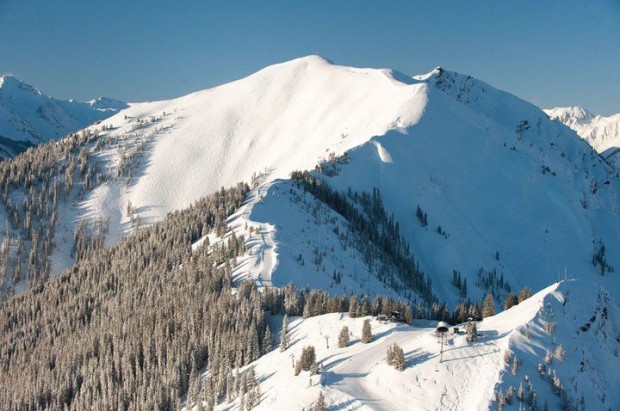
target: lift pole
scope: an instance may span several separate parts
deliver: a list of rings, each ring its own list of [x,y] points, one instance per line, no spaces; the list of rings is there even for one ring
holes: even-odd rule
[[[440,363],[444,362],[443,361],[443,352],[444,342],[445,336],[446,334],[442,332],[443,333],[440,333],[441,346],[440,353]]]

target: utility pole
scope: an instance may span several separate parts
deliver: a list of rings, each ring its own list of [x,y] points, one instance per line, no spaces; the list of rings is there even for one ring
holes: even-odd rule
[[[443,361],[443,353],[444,341],[446,334],[442,332],[443,333],[440,333],[441,348],[440,351],[440,363],[444,362]]]
[[[437,333],[439,334],[441,347],[440,352],[440,363],[444,362],[443,361],[443,351],[445,339],[447,334],[449,330],[446,324],[442,323],[440,323],[440,325],[437,329]]]

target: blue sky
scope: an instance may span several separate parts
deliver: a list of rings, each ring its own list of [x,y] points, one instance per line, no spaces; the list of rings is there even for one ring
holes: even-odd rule
[[[596,113],[605,114],[620,112],[620,0],[506,1],[275,1],[141,1],[99,0],[63,1],[0,0],[0,74],[10,73],[55,97],[84,100],[103,95],[134,101],[170,98],[244,77],[267,65],[314,53],[319,54],[339,64],[378,68],[389,67],[411,75],[427,72],[437,65],[476,77],[543,107],[563,105],[581,105]]]

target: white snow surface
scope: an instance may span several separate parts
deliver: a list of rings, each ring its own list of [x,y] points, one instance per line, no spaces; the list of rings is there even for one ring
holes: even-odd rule
[[[299,286],[326,287],[335,292],[384,290],[353,249],[341,250],[334,228],[347,226],[334,211],[323,209],[320,228],[313,213],[298,207],[289,193],[286,180],[292,170],[313,169],[318,161],[347,152],[351,160],[328,182],[339,190],[381,191],[387,211],[393,213],[421,268],[431,277],[436,295],[453,306],[459,294],[450,283],[452,270],[459,270],[468,281],[470,298],[478,299],[488,291],[477,286],[479,269],[503,275],[514,291],[526,285],[539,291],[566,269],[571,276],[597,276],[591,260],[601,241],[606,245],[608,264],[619,269],[620,255],[609,251],[620,248],[618,174],[569,128],[550,120],[538,107],[473,78],[438,68],[423,76],[409,77],[391,70],[363,69],[340,66],[314,55],[268,67],[244,79],[172,100],[135,104],[101,123],[112,128],[99,134],[108,144],[92,156],[112,177],[88,195],[76,208],[60,216],[68,234],[80,218],[109,218],[108,244],[112,244],[139,224],[150,224],[216,190],[262,173],[260,195],[253,195],[231,228],[246,236],[245,223],[260,229],[248,242],[248,255],[236,269],[237,278],[255,278],[266,284],[281,285],[293,281]],[[115,169],[123,156],[133,155],[131,179],[116,178]],[[414,214],[418,203],[428,215],[429,227],[421,227]],[[613,294],[619,289],[612,276],[598,277]],[[324,254],[323,264],[310,264],[316,249]],[[342,284],[331,284],[335,269],[344,276]],[[134,210],[132,220],[125,212],[130,201]],[[67,261],[67,256],[55,255],[53,261]],[[301,253],[306,263],[303,267],[296,260]],[[61,270],[67,264],[56,263],[53,271]],[[278,180],[284,189],[276,193]],[[438,225],[447,235],[437,234]]]
[[[104,122],[119,127],[112,135],[130,131],[130,122],[124,119],[146,118],[167,113],[175,113],[162,120],[162,126],[171,128],[153,147],[141,177],[133,186],[128,196],[132,203],[150,207],[143,217],[148,221],[161,219],[170,211],[185,207],[200,197],[221,187],[233,185],[240,181],[249,181],[253,173],[269,169],[271,178],[286,178],[292,170],[313,168],[320,159],[327,157],[328,152],[339,154],[395,127],[404,127],[418,120],[425,105],[425,84],[410,85],[395,80],[388,71],[352,68],[334,65],[317,56],[310,56],[266,68],[244,79],[168,101],[137,104]]]
[[[566,360],[552,366],[578,399],[582,394],[589,409],[620,408],[619,399],[607,377],[618,369],[620,262],[619,174],[569,128],[551,120],[537,107],[475,79],[438,68],[423,76],[409,77],[394,71],[337,66],[315,55],[268,67],[244,79],[172,100],[135,104],[102,122],[101,149],[92,151],[91,161],[108,177],[104,183],[61,206],[52,271],[58,272],[69,265],[73,226],[83,218],[109,218],[108,245],[142,224],[150,224],[216,190],[261,174],[258,185],[229,222],[229,232],[247,236],[246,253],[234,271],[235,281],[250,277],[263,286],[294,284],[339,293],[399,295],[378,280],[357,249],[342,246],[338,236],[348,230],[344,218],[299,189],[288,178],[292,170],[313,169],[318,162],[347,152],[350,161],[326,181],[341,192],[380,190],[385,207],[394,216],[422,269],[432,278],[434,293],[453,308],[460,295],[451,284],[452,270],[459,270],[468,281],[469,296],[474,302],[488,292],[480,283],[479,270],[501,274],[515,291],[526,285],[540,292],[526,302],[479,324],[483,338],[471,346],[460,336],[451,337],[443,365],[438,364],[438,342],[432,334],[435,324],[418,321],[412,326],[373,322],[374,342],[365,346],[358,341],[363,320],[335,314],[291,322],[293,345],[285,352],[273,351],[255,362],[263,396],[260,409],[308,409],[323,389],[331,410],[376,409],[488,409],[496,389],[517,385],[525,378],[540,378],[535,368],[546,350],[562,342],[568,354]],[[304,345],[313,344],[324,369],[320,377],[292,376],[290,353],[298,357]],[[8,77],[2,78],[2,99],[20,92],[20,107],[35,107],[42,94]],[[398,342],[406,352],[408,368],[401,374],[384,363],[385,350],[390,342]],[[591,260],[601,243],[605,244],[607,263],[616,269],[602,276]],[[509,350],[523,360],[522,373],[513,377],[503,362],[503,350]],[[535,384],[541,406],[545,398],[555,410],[559,402],[542,379]],[[347,324],[355,337],[349,348],[335,349],[337,333]],[[15,126],[13,111],[0,104],[1,127]],[[131,178],[116,178],[116,166],[130,157]],[[414,214],[418,204],[428,215],[429,225],[423,228]],[[51,101],[41,111],[55,118],[62,106]],[[580,279],[547,287],[563,273]],[[542,332],[544,322],[557,321],[556,335]],[[35,121],[21,127],[35,132]],[[325,336],[330,336],[330,349],[325,348]],[[341,281],[334,281],[334,272],[341,274]],[[209,235],[209,243],[222,240]],[[130,201],[133,215],[126,213]]]
[[[620,113],[608,116],[595,115],[581,107],[575,106],[573,107],[561,107],[544,110],[551,118],[559,121],[571,128],[581,137],[585,140],[598,152],[611,161],[616,167],[620,166],[620,132]]]
[[[348,151],[350,162],[341,166],[339,174],[326,180],[344,193],[349,189],[370,192],[374,186],[380,189],[385,205],[395,216],[423,270],[432,277],[435,294],[453,306],[459,300],[458,290],[450,284],[452,270],[458,270],[468,281],[470,299],[481,299],[489,290],[476,285],[482,281],[479,274],[494,271],[516,291],[525,286],[540,290],[566,272],[571,276],[596,279],[618,295],[619,288],[614,274],[602,277],[592,263],[592,256],[603,242],[609,250],[620,246],[620,227],[618,195],[618,175],[570,130],[553,122],[537,107],[470,77],[436,69],[431,74],[415,77],[426,82],[423,115],[407,127],[397,127]],[[333,211],[302,206],[285,182],[278,180],[254,211],[248,214],[248,220],[272,226],[270,237],[280,249],[278,263],[270,277],[276,286],[292,281],[303,288],[306,284],[336,293],[360,290],[378,293],[383,289],[352,249],[341,248],[330,222],[338,217]],[[429,227],[422,227],[414,214],[418,204],[428,213]],[[245,262],[238,271],[256,279],[255,263]],[[310,265],[314,250],[325,253],[322,264]],[[607,252],[608,263],[614,268],[620,264],[617,253]],[[343,284],[334,284],[331,279],[334,269],[344,274]],[[447,236],[436,233],[439,225]],[[270,175],[265,184],[270,185],[273,179]],[[306,264],[298,263],[301,254]],[[256,251],[251,259],[262,254]]]
[[[617,301],[611,300],[605,291],[587,282],[569,281],[551,285],[510,310],[485,319],[478,324],[479,339],[472,343],[466,342],[464,334],[449,333],[441,362],[439,341],[435,333],[436,323],[417,319],[412,326],[398,323],[381,322],[370,316],[374,341],[364,345],[360,341],[363,318],[349,318],[347,313],[334,313],[306,319],[296,318],[289,323],[290,347],[283,352],[276,348],[253,363],[262,395],[258,410],[311,410],[322,391],[328,410],[470,410],[495,409],[495,389],[506,391],[510,383],[515,389],[528,375],[537,393],[539,409],[547,401],[551,409],[559,409],[559,399],[551,391],[549,383],[538,375],[537,364],[542,361],[547,348],[554,350],[561,341],[567,351],[564,361],[554,360],[550,366],[564,382],[572,399],[579,400],[583,394],[587,409],[617,409],[620,404],[618,393],[613,389],[615,381],[610,378],[620,364],[618,344],[613,338],[620,338]],[[300,358],[303,346],[314,345],[321,373],[312,377],[307,371],[295,377],[292,362]],[[386,363],[386,350],[391,343],[398,343],[405,352],[406,368],[402,373]],[[514,377],[503,358],[506,350],[523,362]],[[337,337],[343,326],[348,326],[351,335],[349,347],[337,348]],[[598,313],[597,319],[587,333],[579,330],[594,311],[595,306]],[[557,322],[557,329],[550,335],[542,329],[545,322]],[[222,410],[238,410],[239,400],[217,407]],[[520,403],[515,399],[510,409],[518,409]],[[273,318],[273,330],[282,318]],[[603,307],[609,308],[607,317],[603,319]]]
[[[127,107],[126,103],[106,97],[102,97],[83,103],[72,100],[66,101],[49,97],[30,85],[10,75],[0,77],[0,132],[1,142],[0,153],[2,157],[8,157],[15,154],[13,142],[24,143],[35,145],[52,139],[56,139],[83,128],[94,122],[106,118]]]

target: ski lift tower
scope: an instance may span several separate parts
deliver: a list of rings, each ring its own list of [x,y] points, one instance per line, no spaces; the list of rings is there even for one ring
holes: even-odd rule
[[[443,361],[443,349],[447,334],[449,331],[447,324],[443,322],[439,322],[436,331],[439,337],[441,346],[440,353],[440,363],[444,362]]]

